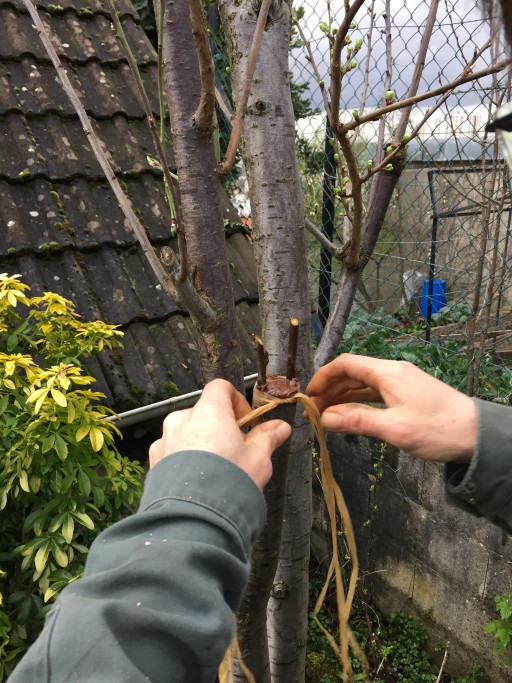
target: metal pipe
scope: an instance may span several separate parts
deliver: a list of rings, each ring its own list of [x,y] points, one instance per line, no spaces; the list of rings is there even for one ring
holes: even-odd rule
[[[115,415],[109,416],[107,419],[114,422],[119,429],[124,429],[130,426],[162,417],[173,411],[193,407],[201,395],[202,389],[168,399],[137,408]],[[244,377],[244,387],[246,391],[251,389],[258,374],[252,374]]]

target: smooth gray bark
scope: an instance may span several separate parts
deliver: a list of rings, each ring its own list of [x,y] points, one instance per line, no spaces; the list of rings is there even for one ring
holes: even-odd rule
[[[289,317],[296,316],[301,325],[297,364],[302,387],[306,384],[312,372],[312,356],[310,342],[310,304],[308,290],[303,204],[295,153],[295,125],[288,78],[288,53],[290,22],[290,6],[276,0],[271,6],[245,116],[242,150],[249,182],[253,228],[253,241],[258,273],[262,334],[269,357],[269,373],[285,374],[286,368]],[[267,610],[267,623],[272,681],[301,683],[304,679],[307,626],[309,540],[311,522],[311,433],[300,416],[294,429],[286,487],[279,562]],[[235,103],[243,89],[248,56],[254,33],[259,4],[246,0],[223,0],[220,5],[224,29],[229,42]]]

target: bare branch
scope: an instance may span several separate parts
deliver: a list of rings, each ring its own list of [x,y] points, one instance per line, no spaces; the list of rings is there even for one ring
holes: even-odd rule
[[[365,74],[363,87],[361,97],[361,101],[359,109],[359,116],[362,116],[365,108],[367,95],[369,87],[370,61],[372,54],[372,39],[375,21],[375,0],[373,0],[369,11],[370,13],[370,23],[367,35],[368,37],[367,50],[367,54],[365,62],[364,73]]]
[[[112,167],[102,149],[100,141],[96,133],[76,91],[71,83],[63,66],[54,48],[37,10],[30,0],[23,0],[24,4],[32,19],[34,26],[49,57],[56,70],[63,88],[78,116],[93,152],[125,216],[139,243],[144,254],[163,289],[175,300],[180,301],[186,305],[192,316],[214,326],[216,319],[216,313],[207,300],[200,297],[195,290],[189,277],[180,284],[178,277],[180,266],[178,259],[172,250],[168,248],[169,267],[167,271],[157,255],[142,225],[133,210],[129,199],[124,193]]]
[[[421,39],[418,54],[415,59],[415,68],[408,92],[408,97],[415,96],[418,90],[425,65],[425,61],[437,15],[440,0],[431,0],[429,11]],[[406,132],[409,119],[412,108],[411,105],[402,110],[400,119],[396,133],[396,139],[401,140]]]
[[[347,259],[347,269],[352,270],[358,267],[361,247],[361,235],[363,219],[363,207],[361,179],[354,151],[350,141],[346,135],[338,136],[336,133],[341,148],[347,164],[348,176],[350,178],[351,190],[354,206],[352,213],[350,217],[352,230],[349,253]]]
[[[127,58],[129,66],[136,83],[139,96],[145,112],[152,138],[160,163],[166,185],[169,190],[176,213],[176,229],[178,240],[180,263],[180,268],[178,278],[180,282],[184,281],[187,275],[187,259],[186,244],[183,229],[181,211],[177,191],[169,170],[169,166],[161,140],[161,133],[158,132],[150,103],[141,76],[139,68],[128,41],[116,10],[114,0],[108,0],[111,18]],[[162,109],[160,104],[160,114],[162,122]]]
[[[311,47],[310,41],[306,37],[300,24],[298,19],[295,17],[295,24],[303,43],[306,48],[308,56],[308,60],[312,67],[314,76],[320,88],[323,100],[324,107],[329,121],[331,121],[330,107],[325,89],[324,82],[320,75]]]
[[[350,131],[367,122],[376,120],[389,113],[418,103],[436,96],[441,95],[448,91],[451,91],[463,84],[491,75],[500,71],[512,64],[512,59],[506,59],[496,64],[476,72],[461,76],[454,80],[444,85],[421,94],[400,100],[362,116],[356,120],[349,121],[341,126],[340,133],[345,133]]]
[[[344,251],[343,247],[336,247],[314,223],[309,219],[305,216],[305,226],[308,231],[315,237],[324,249],[330,253],[335,259],[341,260]]]
[[[342,23],[337,31],[333,46],[333,51],[331,61],[331,113],[330,122],[333,133],[339,130],[339,119],[341,86],[341,51],[345,43],[345,39],[351,24],[358,11],[364,4],[365,0],[354,0],[353,4],[347,9]]]
[[[209,137],[214,128],[215,82],[215,70],[210,47],[203,4],[201,0],[188,0],[192,30],[198,61],[201,85],[200,103],[193,117],[195,127]]]
[[[392,150],[375,166],[364,175],[361,179],[362,183],[366,182],[369,178],[384,168],[397,156],[401,154],[407,143],[403,141],[403,136],[400,140],[397,134],[397,142],[392,145]],[[445,91],[441,98],[433,107],[429,108],[425,114],[416,126],[408,135],[409,141],[413,139],[418,135],[426,121],[437,111],[452,94],[452,89]],[[489,46],[489,41],[478,51],[474,55],[470,63],[467,64],[460,78],[465,76],[471,74],[474,64],[481,55]]]
[[[255,71],[257,59],[261,45],[263,34],[272,0],[263,0],[260,9],[257,21],[253,40],[248,58],[245,84],[240,97],[237,103],[237,109],[235,118],[233,124],[230,138],[224,159],[219,168],[220,174],[227,174],[232,168],[235,158],[244,123],[245,113]]]

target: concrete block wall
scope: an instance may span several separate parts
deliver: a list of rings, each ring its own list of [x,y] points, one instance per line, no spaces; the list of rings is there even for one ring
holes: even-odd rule
[[[433,644],[450,642],[447,671],[458,675],[469,672],[473,664],[481,664],[489,674],[493,683],[512,683],[512,673],[493,652],[493,637],[483,633],[484,626],[495,617],[494,595],[512,590],[512,538],[496,526],[450,505],[445,500],[443,465],[421,461],[388,445],[385,446],[381,477],[376,479],[374,465],[381,452],[382,444],[366,438],[329,435],[329,446],[335,475],[346,499],[355,529],[362,571],[366,585],[370,587],[374,603],[386,614],[398,611],[413,613],[428,613],[427,626]],[[373,481],[376,490],[369,491]]]

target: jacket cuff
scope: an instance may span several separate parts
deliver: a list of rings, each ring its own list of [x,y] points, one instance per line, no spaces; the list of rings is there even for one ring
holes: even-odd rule
[[[139,512],[143,512],[158,503],[165,501],[189,502],[202,507],[218,515],[236,527],[242,539],[247,552],[265,525],[266,507],[263,495],[251,478],[239,467],[226,459],[208,451],[188,450],[173,454],[162,459],[147,475]]]
[[[466,507],[492,520],[502,519],[507,516],[507,508],[512,507],[512,445],[510,441],[512,413],[509,407],[477,399],[478,431],[477,448],[470,463],[466,465],[447,463],[445,473],[448,498],[456,497]]]

